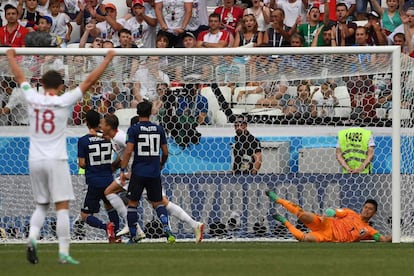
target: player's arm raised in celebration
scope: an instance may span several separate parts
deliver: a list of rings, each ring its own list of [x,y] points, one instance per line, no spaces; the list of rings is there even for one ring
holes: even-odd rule
[[[12,73],[14,74],[16,82],[20,85],[24,82],[26,81],[25,75],[24,74],[21,68],[18,64],[15,57],[16,57],[16,53],[15,49],[10,49],[6,51],[6,55],[8,59]]]
[[[115,51],[111,50],[109,50],[101,64],[90,73],[87,77],[79,86],[82,92],[83,93],[84,93],[89,90],[89,89],[99,78],[103,73],[112,60],[115,55]]]

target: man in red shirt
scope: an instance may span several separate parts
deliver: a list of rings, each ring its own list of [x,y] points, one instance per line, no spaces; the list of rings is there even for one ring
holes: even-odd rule
[[[18,23],[18,12],[17,8],[12,5],[7,4],[4,9],[5,13],[5,17],[7,21],[6,25],[0,28],[0,46],[23,47],[24,45],[24,38],[28,32],[26,28],[22,26]]]
[[[239,22],[243,16],[244,11],[241,7],[235,6],[235,0],[224,0],[223,2],[223,6],[221,6],[217,7],[214,11],[215,14],[219,14],[222,24],[222,28],[226,29],[228,31],[234,36],[237,27]]]

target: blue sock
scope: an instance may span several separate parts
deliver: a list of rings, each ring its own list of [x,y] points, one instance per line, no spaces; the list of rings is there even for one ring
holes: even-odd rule
[[[138,221],[137,207],[128,206],[127,209],[127,215],[128,225],[130,232],[130,238],[135,237],[136,233],[136,225]]]
[[[101,220],[96,217],[92,215],[88,215],[85,221],[88,225],[89,225],[93,227],[101,229],[106,230],[106,224],[101,221]]]
[[[164,230],[165,231],[171,230],[169,228],[168,214],[166,209],[165,206],[161,205],[156,208],[157,217],[158,216],[163,226]]]
[[[107,213],[110,221],[114,223],[115,228],[115,232],[118,232],[119,228],[119,225],[120,221],[119,216],[116,210],[112,208],[112,209],[107,210]]]

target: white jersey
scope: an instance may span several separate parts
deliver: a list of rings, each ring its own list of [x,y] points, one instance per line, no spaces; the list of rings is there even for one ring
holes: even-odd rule
[[[12,116],[13,125],[17,124],[18,125],[27,125],[29,124],[27,103],[22,92],[20,88],[14,88],[7,104],[5,107],[9,108],[11,112]]]
[[[21,88],[28,104],[28,108],[30,127],[30,138],[29,161],[52,159],[68,160],[67,152],[65,131],[67,123],[68,116],[73,105],[82,98],[82,93],[79,87],[60,96],[45,94],[41,94],[31,87],[28,82],[21,83]]]
[[[114,150],[116,153],[120,158],[122,160],[123,155],[126,147],[126,133],[122,130],[118,129],[117,133],[116,134],[111,140],[112,145]]]
[[[161,3],[163,4],[162,11],[163,17],[168,27],[169,31],[182,27],[182,22],[185,16],[184,2],[185,3],[193,3],[193,0],[155,0],[155,3]]]
[[[100,31],[102,39],[105,40],[111,40],[113,43],[114,47],[116,47],[120,45],[119,40],[119,36],[117,31],[115,31],[107,21],[103,21],[96,24],[96,28]],[[118,18],[120,19],[116,19],[116,22],[120,24],[124,27],[126,26],[126,20],[122,18]]]
[[[156,34],[156,27],[153,27],[149,25],[148,24],[145,20],[142,20],[142,22],[138,22],[136,18],[137,17],[131,17],[126,23],[125,28],[129,29],[132,33],[132,37],[137,47],[142,48],[155,48]]]
[[[192,16],[188,24],[187,29],[191,31],[195,31],[202,25],[208,26],[208,15],[207,4],[205,0],[193,0]]]

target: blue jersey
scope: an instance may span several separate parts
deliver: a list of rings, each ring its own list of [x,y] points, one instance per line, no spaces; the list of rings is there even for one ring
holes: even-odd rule
[[[161,169],[160,163],[161,145],[167,144],[166,137],[164,130],[161,126],[148,122],[141,122],[129,128],[127,134],[127,143],[134,143],[134,158],[132,166],[132,173],[138,176],[151,177],[160,177]]]
[[[87,184],[96,187],[105,187],[109,185],[113,180],[113,176],[111,167],[112,157],[112,145],[110,141],[108,141],[101,137],[95,137],[88,134],[78,139],[78,158],[85,158],[86,163],[85,174]]]

